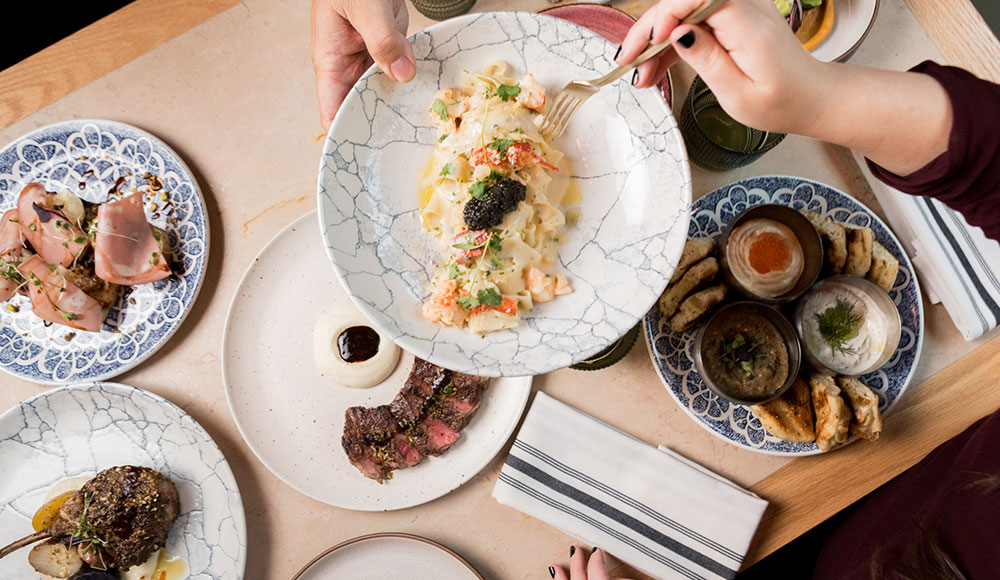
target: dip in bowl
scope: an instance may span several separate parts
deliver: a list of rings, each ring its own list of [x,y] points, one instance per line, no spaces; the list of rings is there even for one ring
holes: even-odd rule
[[[736,404],[750,405],[762,403],[778,397],[791,385],[798,374],[801,358],[800,346],[794,328],[775,308],[755,302],[736,302],[723,307],[701,326],[695,337],[694,348],[695,366],[709,388],[718,395]]]
[[[829,278],[816,285],[798,302],[794,318],[807,362],[819,372],[830,375],[859,376],[875,371],[886,363],[893,355],[899,343],[901,332],[901,322],[897,308],[888,294],[882,288],[862,277],[841,275]]]
[[[804,215],[789,207],[778,205],[761,205],[748,209],[730,221],[719,240],[720,266],[726,282],[745,296],[771,304],[783,303],[799,297],[816,281],[824,262],[822,241],[816,229]]]

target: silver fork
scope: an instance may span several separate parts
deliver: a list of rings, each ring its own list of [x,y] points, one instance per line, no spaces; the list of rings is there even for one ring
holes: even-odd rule
[[[648,60],[659,54],[671,45],[670,39],[664,42],[649,46],[633,63],[616,68],[603,77],[593,80],[578,80],[568,83],[559,93],[550,106],[546,107],[540,131],[543,138],[550,141],[563,133],[570,118],[583,103],[605,86],[620,78]],[[729,0],[707,0],[681,20],[683,24],[699,24],[725,5]]]

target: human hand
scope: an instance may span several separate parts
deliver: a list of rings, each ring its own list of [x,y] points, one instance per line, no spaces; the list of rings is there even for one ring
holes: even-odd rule
[[[828,75],[824,74],[824,64],[815,59],[806,51],[775,7],[772,0],[732,0],[700,25],[681,25],[680,20],[705,0],[663,0],[645,13],[630,30],[616,59],[619,64],[632,62],[651,43],[660,43],[670,38],[678,55],[694,69],[712,90],[727,113],[740,122],[763,130],[809,134],[812,123],[816,122],[823,98],[835,94]],[[635,86],[642,88],[655,85],[666,74],[667,68],[678,58],[669,53],[639,66]]]
[[[558,580],[626,580],[620,578],[610,579],[606,570],[603,550],[595,547],[588,559],[585,555],[585,551],[580,549],[575,546],[571,546],[570,570],[569,577],[561,566],[555,564],[549,565],[549,572],[552,578]]]
[[[408,24],[408,13],[404,0],[312,0],[311,46],[321,118],[324,129],[328,130],[336,113],[349,91],[373,61],[391,78],[400,82],[408,82],[414,77],[416,68],[413,50],[405,36]]]

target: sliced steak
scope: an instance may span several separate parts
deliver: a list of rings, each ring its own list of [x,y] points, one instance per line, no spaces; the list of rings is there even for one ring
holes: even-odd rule
[[[407,431],[407,437],[414,447],[426,456],[439,456],[460,438],[460,433],[452,429],[446,424],[439,420],[428,417],[425,417]]]

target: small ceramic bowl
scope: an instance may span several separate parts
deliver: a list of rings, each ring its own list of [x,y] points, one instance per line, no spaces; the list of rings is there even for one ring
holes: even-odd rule
[[[776,308],[758,302],[744,301],[729,304],[721,308],[715,313],[698,329],[693,346],[694,363],[695,367],[709,389],[724,399],[739,405],[752,405],[764,403],[780,396],[791,386],[798,375],[801,364],[802,352],[798,335],[792,325]],[[728,392],[718,385],[706,370],[703,349],[703,343],[706,332],[725,313],[735,311],[757,314],[775,326],[783,340],[788,352],[788,375],[783,384],[769,395],[758,399],[745,399]]]
[[[809,365],[822,374],[846,376],[861,376],[875,371],[887,363],[898,347],[901,335],[901,319],[897,308],[889,294],[879,286],[862,277],[849,275],[838,275],[823,280],[807,293],[797,304],[793,319],[802,347],[803,355]],[[887,336],[882,355],[867,367],[851,372],[831,368],[820,361],[810,347],[810,341],[805,337],[804,330],[806,318],[816,313],[804,311],[808,298],[816,293],[836,285],[846,285],[857,289],[869,296],[885,318],[887,325]]]
[[[816,282],[824,263],[824,251],[819,233],[810,221],[799,211],[783,205],[768,204],[753,207],[736,216],[725,228],[719,240],[720,269],[727,284],[748,298],[770,304],[784,303],[798,298]],[[767,297],[756,294],[741,284],[730,270],[727,249],[729,237],[736,227],[752,219],[768,219],[776,221],[788,227],[795,235],[803,251],[804,268],[796,284],[786,293],[776,297]]]

